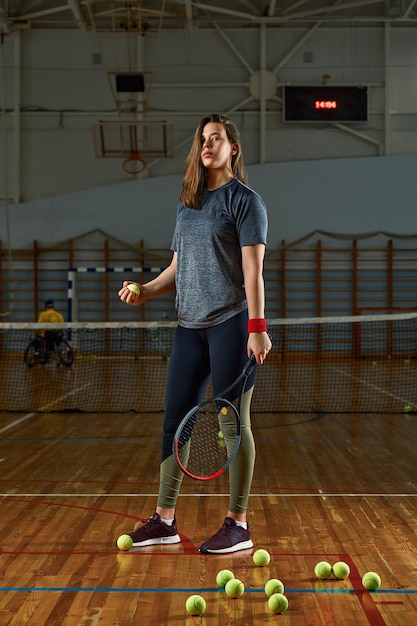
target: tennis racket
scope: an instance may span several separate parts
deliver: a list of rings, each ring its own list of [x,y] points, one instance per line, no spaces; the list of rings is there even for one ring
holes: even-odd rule
[[[191,409],[182,420],[175,434],[173,444],[173,453],[180,469],[187,475],[196,480],[211,480],[221,475],[228,468],[238,449],[241,437],[240,407],[248,378],[256,365],[256,360],[253,354],[236,380],[219,394],[205,401]],[[237,393],[232,395],[233,399],[237,397],[237,407],[225,397],[236,388]]]

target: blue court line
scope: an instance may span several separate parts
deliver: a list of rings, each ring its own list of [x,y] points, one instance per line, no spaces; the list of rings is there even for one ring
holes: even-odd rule
[[[67,592],[76,593],[81,592],[98,593],[102,592],[109,593],[177,593],[224,593],[224,589],[215,587],[216,588],[153,588],[99,587],[0,587],[0,592]],[[300,593],[339,594],[357,594],[359,590],[351,589],[296,589],[285,589],[284,594]],[[398,594],[402,595],[417,594],[417,589],[406,590],[388,589],[381,589],[367,593],[377,594]],[[265,593],[264,589],[247,588],[244,593]],[[360,590],[367,594],[366,589]]]

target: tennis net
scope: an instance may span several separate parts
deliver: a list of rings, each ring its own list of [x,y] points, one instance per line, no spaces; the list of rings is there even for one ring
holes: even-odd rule
[[[258,369],[252,405],[253,412],[335,413],[411,413],[417,405],[417,312],[403,314],[268,320],[268,328],[274,346],[264,365]],[[0,323],[0,411],[34,412],[76,411],[91,412],[160,412],[164,410],[165,383],[176,322],[81,323],[60,325],[72,348],[75,357],[71,366],[59,365],[54,359],[28,367],[24,360],[25,349],[36,333],[50,326],[44,324]]]

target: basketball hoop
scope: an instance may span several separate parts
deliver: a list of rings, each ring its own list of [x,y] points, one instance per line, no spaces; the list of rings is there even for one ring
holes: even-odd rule
[[[143,158],[137,153],[132,153],[124,160],[123,164],[123,168],[126,173],[133,175],[138,175],[146,168],[146,164]]]

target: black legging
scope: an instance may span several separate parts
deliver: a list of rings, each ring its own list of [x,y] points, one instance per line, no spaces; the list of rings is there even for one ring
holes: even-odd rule
[[[172,454],[172,445],[175,432],[181,420],[190,409],[201,401],[205,391],[211,374],[214,394],[219,393],[234,381],[242,370],[247,358],[247,309],[232,318],[220,324],[204,329],[195,330],[178,326],[175,336],[169,366],[166,393],[166,404],[164,422],[164,432],[162,446],[162,461]],[[254,385],[255,370],[247,382],[246,389]]]

